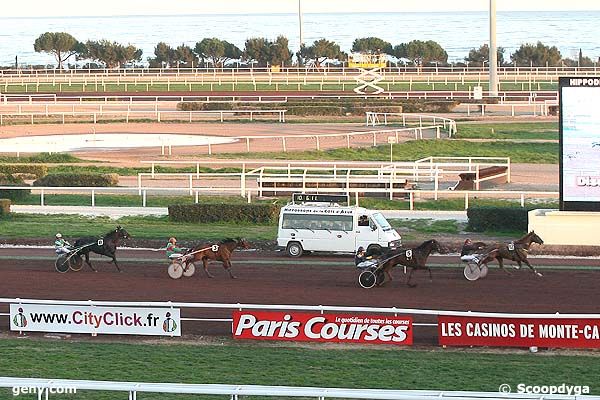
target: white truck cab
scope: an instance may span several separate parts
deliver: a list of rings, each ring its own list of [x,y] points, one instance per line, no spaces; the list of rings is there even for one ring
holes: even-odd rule
[[[280,212],[277,241],[280,248],[285,248],[288,255],[292,257],[299,257],[306,251],[343,252],[354,253],[360,247],[370,250],[389,249],[393,250],[401,246],[401,237],[390,225],[383,215],[379,212],[360,207],[350,206],[343,206],[329,202],[313,202],[298,204],[289,204],[283,207]],[[314,198],[318,195],[304,195],[302,196]],[[330,199],[333,196],[322,196]]]

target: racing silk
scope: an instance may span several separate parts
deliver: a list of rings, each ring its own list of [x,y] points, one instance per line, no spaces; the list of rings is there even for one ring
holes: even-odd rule
[[[58,239],[56,239],[54,245],[55,245],[55,249],[59,249],[65,247],[68,243],[62,238]]]
[[[169,257],[174,254],[183,252],[182,251],[182,249],[177,247],[176,245],[170,242],[169,241],[166,247],[166,253],[167,257]]]

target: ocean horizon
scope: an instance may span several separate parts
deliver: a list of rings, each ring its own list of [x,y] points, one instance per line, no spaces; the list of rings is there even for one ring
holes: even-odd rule
[[[269,14],[218,14],[53,17],[0,17],[0,66],[14,65],[16,56],[20,65],[55,65],[54,57],[44,53],[36,53],[33,48],[34,41],[41,33],[63,31],[71,34],[80,41],[105,39],[135,46],[143,50],[143,62],[153,55],[154,47],[161,41],[175,47],[184,43],[192,47],[205,37],[215,37],[229,41],[242,49],[246,40],[251,37],[265,37],[271,39],[284,34],[289,40],[290,49],[294,52],[299,48],[298,16],[294,13],[273,13]],[[354,39],[371,36],[379,37],[395,45],[413,40],[435,40],[447,51],[451,62],[462,61],[469,51],[489,42],[488,12],[468,11],[464,12],[348,13],[303,13],[303,37],[306,45],[322,38],[335,41],[346,53],[350,50]],[[600,56],[600,25],[600,11],[523,11],[515,12],[503,11],[497,13],[497,44],[505,49],[505,60],[522,44],[542,42],[547,45],[557,46],[563,57],[576,58],[580,48],[585,56],[597,61]]]

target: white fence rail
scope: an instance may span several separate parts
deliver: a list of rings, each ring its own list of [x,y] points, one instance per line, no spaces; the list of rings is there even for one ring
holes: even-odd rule
[[[166,383],[129,382],[81,380],[4,377],[0,377],[0,387],[14,389],[14,393],[24,388],[37,388],[38,400],[51,398],[51,393],[59,393],[69,389],[73,391],[107,391],[128,393],[128,400],[137,400],[137,393],[162,393],[230,396],[231,400],[238,400],[240,396],[308,397],[320,400],[327,399],[408,400],[433,400],[437,399],[460,400],[489,400],[493,399],[512,400],[600,400],[600,396],[541,394],[525,394],[488,392],[407,390],[334,388],[250,385],[200,384]]]
[[[464,210],[468,209],[470,200],[474,198],[507,199],[519,200],[521,206],[525,206],[526,199],[548,199],[552,201],[558,201],[559,192],[553,191],[505,191],[489,190],[467,191],[429,190],[413,190],[397,188],[345,188],[341,190],[337,188],[318,188],[307,188],[306,192],[313,194],[337,194],[344,193],[348,195],[350,199],[354,198],[354,204],[359,206],[359,196],[366,192],[387,196],[391,199],[399,199],[406,198],[409,203],[409,210],[415,210],[416,200],[448,198],[464,198]],[[90,195],[90,203],[92,207],[96,206],[96,195],[103,194],[137,194],[140,198],[142,208],[147,206],[148,196],[163,193],[174,195],[189,195],[194,197],[195,203],[199,203],[199,195],[211,195],[227,193],[242,195],[241,188],[224,187],[184,188],[144,187],[141,191],[136,187],[40,187],[18,186],[0,186],[0,190],[30,190],[40,196],[40,206],[46,205],[45,196],[58,193],[85,194]],[[261,195],[261,188],[246,188],[243,194],[249,204],[253,198]],[[305,193],[301,188],[263,188],[262,191],[274,191],[291,194],[296,193]]]
[[[130,120],[151,119],[157,122],[172,121],[174,120],[179,121],[191,122],[204,119],[207,117],[216,117],[223,123],[226,117],[230,119],[235,118],[245,117],[252,121],[259,115],[274,115],[280,123],[285,122],[285,114],[288,110],[225,110],[203,111],[155,111],[147,110],[143,111],[139,110],[110,110],[104,109],[99,111],[71,111],[61,112],[45,110],[41,111],[36,110],[27,112],[0,112],[0,125],[4,125],[7,119],[13,123],[25,120],[31,124],[42,121],[45,122],[57,120],[63,124],[68,122],[84,120],[95,124],[100,121],[123,120],[128,124]]]
[[[513,313],[465,311],[434,310],[409,308],[385,307],[336,306],[324,305],[289,305],[238,303],[179,302],[173,301],[107,301],[85,300],[56,300],[9,298],[0,298],[0,304],[38,304],[53,305],[113,307],[178,308],[211,309],[238,310],[274,310],[313,311],[321,313],[332,312],[359,312],[393,314],[407,314],[425,316],[448,316],[482,318],[505,318],[560,319],[600,319],[600,314],[594,313]],[[5,316],[8,314],[0,314]]]

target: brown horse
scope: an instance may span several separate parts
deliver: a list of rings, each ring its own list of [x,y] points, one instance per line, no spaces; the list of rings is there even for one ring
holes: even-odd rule
[[[435,240],[433,239],[426,241],[416,248],[400,250],[392,254],[386,259],[384,259],[381,269],[388,277],[391,282],[393,279],[391,274],[391,270],[395,265],[400,265],[412,268],[411,269],[407,283],[408,287],[416,287],[416,284],[410,284],[414,270],[419,269],[426,269],[429,271],[430,281],[432,278],[431,269],[425,264],[430,254],[434,251],[441,252],[441,245]],[[381,283],[382,285],[385,281],[385,275]]]
[[[543,244],[543,241],[533,230],[521,238],[507,244],[503,243],[496,244],[487,248],[485,255],[477,264],[480,266],[494,260],[498,260],[499,267],[510,275],[510,272],[504,269],[503,259],[511,260],[517,263],[518,265],[517,269],[520,269],[524,262],[538,277],[543,275],[533,267],[527,259],[528,252],[531,245],[533,243]]]
[[[208,270],[208,260],[212,260],[221,261],[225,270],[227,270],[232,279],[236,279],[231,270],[232,265],[230,260],[233,252],[237,247],[246,249],[250,248],[249,242],[243,238],[239,238],[237,239],[225,239],[216,244],[202,244],[197,246],[190,250],[191,257],[193,257],[190,262],[202,261],[204,270],[208,278],[213,278],[213,276]]]

